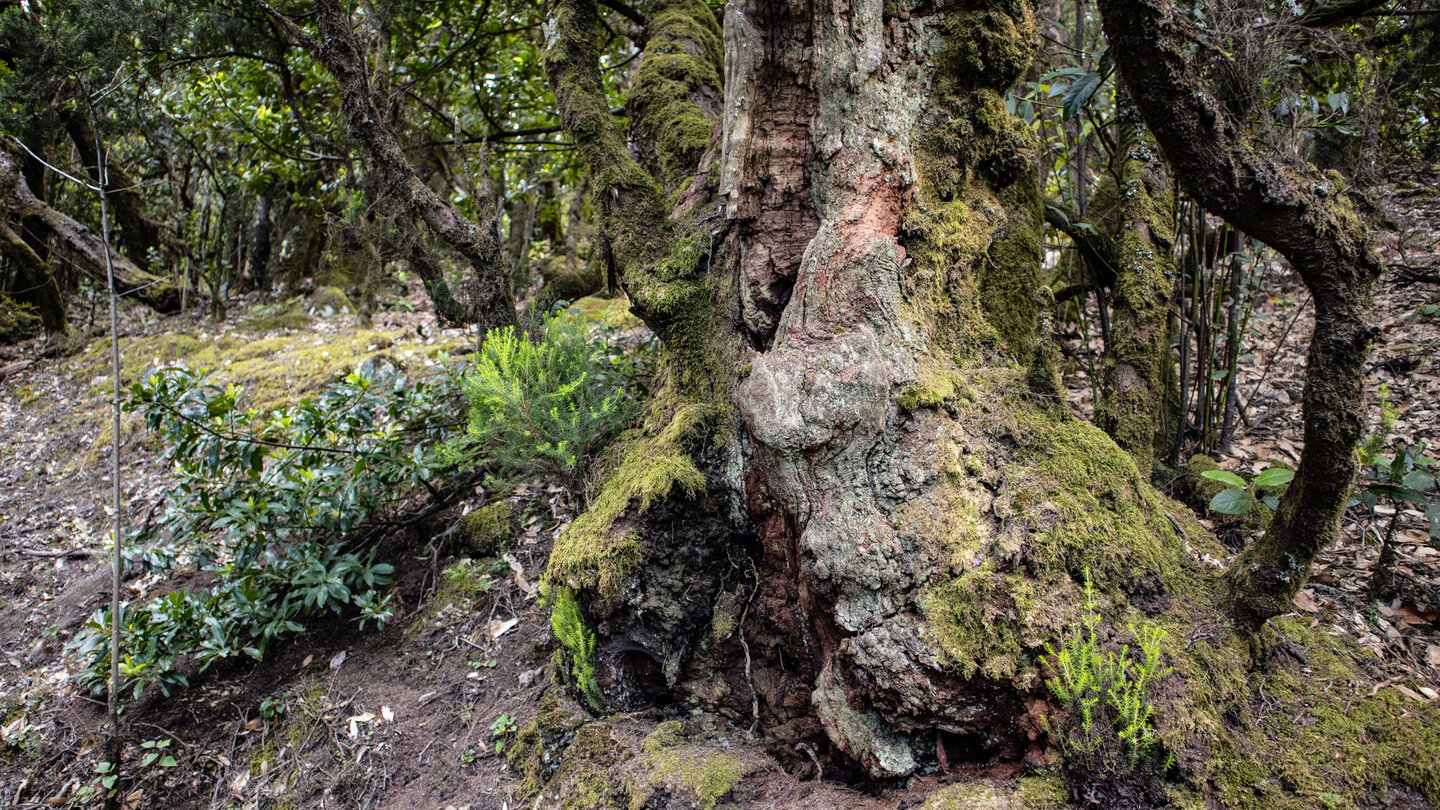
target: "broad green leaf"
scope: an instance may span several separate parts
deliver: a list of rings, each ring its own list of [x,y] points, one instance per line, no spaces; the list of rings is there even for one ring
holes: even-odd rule
[[[1416,470],[1409,473],[1404,477],[1403,482],[1407,488],[1421,492],[1428,492],[1436,489],[1436,479],[1433,473]]]
[[[1096,73],[1087,73],[1074,80],[1062,101],[1062,119],[1068,120],[1076,116],[1079,112],[1090,100],[1101,85],[1102,77]]]
[[[1289,469],[1272,467],[1265,470],[1258,474],[1253,482],[1256,486],[1263,487],[1270,487],[1282,485],[1290,482],[1294,478],[1295,472]]]
[[[1223,483],[1230,487],[1242,488],[1246,486],[1245,480],[1234,473],[1221,470],[1208,470],[1201,473],[1202,477]]]
[[[1226,489],[1217,494],[1210,500],[1209,507],[1211,511],[1229,515],[1239,515],[1249,511],[1255,506],[1255,501],[1248,491],[1241,489]]]

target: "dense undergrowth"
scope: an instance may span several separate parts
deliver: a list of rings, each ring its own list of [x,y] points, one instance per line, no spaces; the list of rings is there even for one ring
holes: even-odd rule
[[[178,587],[143,604],[122,606],[120,672],[136,696],[153,684],[165,693],[188,684],[187,673],[239,655],[261,659],[270,645],[305,632],[308,622],[330,613],[381,626],[393,615],[387,591],[396,569],[376,556],[382,539],[457,503],[478,483],[490,499],[504,498],[518,481],[555,480],[574,485],[595,453],[633,414],[636,377],[646,368],[645,349],[624,351],[610,327],[593,327],[570,314],[548,319],[534,336],[501,329],[489,335],[472,362],[446,360],[424,378],[412,378],[386,361],[367,360],[315,397],[272,410],[247,405],[244,391],[207,369],[167,364],[131,387],[123,407],[139,414],[162,444],[173,476],[162,517],[130,532],[124,547],[131,570],[172,575],[188,567],[204,574],[201,588]],[[100,691],[109,668],[110,611],[97,610],[71,644],[83,661],[82,680]]]

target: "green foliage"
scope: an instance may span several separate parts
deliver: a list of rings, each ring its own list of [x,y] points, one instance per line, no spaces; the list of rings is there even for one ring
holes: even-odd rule
[[[501,714],[491,723],[489,727],[495,742],[495,753],[499,756],[503,751],[507,741],[517,733],[518,729],[517,720],[513,715]]]
[[[539,340],[508,327],[488,334],[473,370],[466,376],[464,388],[470,405],[469,433],[472,440],[491,449],[501,475],[560,477],[573,484],[580,482],[595,451],[618,432],[632,414],[634,406],[627,384],[637,371],[637,359],[606,342],[604,329],[593,334],[581,321],[564,315],[546,320]]]
[[[1084,590],[1086,607],[1081,626],[1064,639],[1058,651],[1047,642],[1048,665],[1055,674],[1047,679],[1047,686],[1071,715],[1070,723],[1062,727],[1046,718],[1046,726],[1067,756],[1094,757],[1106,743],[1105,727],[1113,730],[1126,754],[1126,765],[1132,770],[1146,761],[1163,768],[1168,764],[1160,758],[1164,748],[1151,721],[1155,709],[1146,696],[1147,689],[1172,671],[1162,665],[1161,646],[1166,633],[1158,627],[1144,626],[1130,628],[1138,643],[1138,660],[1131,655],[1130,645],[1124,645],[1118,654],[1102,650],[1096,634],[1101,620],[1096,605],[1094,588],[1087,569]]]
[[[603,698],[596,676],[596,638],[594,632],[587,626],[573,589],[559,585],[554,591],[554,605],[551,615],[551,625],[556,638],[564,645],[570,664],[570,674],[579,690],[594,711],[601,711],[604,705]]]
[[[1256,507],[1256,503],[1265,503],[1272,511],[1278,506],[1279,494],[1262,494],[1260,490],[1284,486],[1294,479],[1295,471],[1282,467],[1267,467],[1248,482],[1237,474],[1222,470],[1205,470],[1199,474],[1204,478],[1218,482],[1226,486],[1210,499],[1208,507],[1212,512],[1233,516],[1247,513]]]
[[[126,541],[130,566],[165,572],[186,563],[212,575],[204,591],[180,589],[123,610],[121,672],[137,695],[152,682],[166,692],[187,682],[176,666],[187,655],[203,668],[241,653],[259,660],[269,643],[305,632],[304,620],[328,613],[349,613],[362,624],[383,624],[391,615],[389,595],[382,593],[394,571],[358,542],[372,521],[393,511],[417,486],[434,491],[435,481],[456,471],[443,449],[459,392],[456,375],[443,373],[428,382],[408,382],[403,375],[368,362],[314,399],[271,413],[242,408],[240,388],[218,385],[207,371],[174,367],[158,371],[131,387],[125,409],[139,412],[164,441],[174,477],[164,517],[154,530],[140,532]],[[108,668],[109,611],[97,611],[71,644],[83,659],[81,679],[99,689]]]

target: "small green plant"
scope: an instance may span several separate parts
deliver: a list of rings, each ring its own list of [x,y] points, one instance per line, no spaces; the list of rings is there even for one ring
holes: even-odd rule
[[[145,768],[156,767],[164,769],[175,767],[178,763],[176,759],[166,751],[173,742],[169,738],[160,740],[148,740],[141,743],[143,754],[140,767]]]
[[[515,717],[508,714],[500,714],[489,727],[494,739],[495,751],[497,755],[502,753],[507,740],[518,731],[518,725]]]
[[[466,377],[465,392],[470,404],[470,438],[491,450],[502,475],[558,477],[572,485],[579,484],[594,453],[625,425],[634,408],[629,384],[636,371],[636,356],[612,348],[575,317],[564,314],[546,319],[539,340],[508,327],[488,334],[472,372]]]
[[[568,657],[570,673],[576,686],[594,711],[602,711],[604,703],[596,675],[596,638],[593,632],[587,625],[572,589],[562,586],[554,588],[554,604],[551,616],[552,630],[565,649],[564,654]]]
[[[1207,505],[1210,511],[1232,516],[1244,514],[1255,508],[1258,503],[1263,503],[1272,510],[1278,508],[1279,494],[1260,494],[1260,490],[1287,485],[1294,477],[1294,471],[1281,467],[1267,467],[1248,482],[1237,474],[1222,470],[1207,470],[1201,473],[1202,477],[1222,483],[1226,488],[1215,494]]]
[[[1087,569],[1083,591],[1086,603],[1080,626],[1063,640],[1058,650],[1047,643],[1048,665],[1054,674],[1045,683],[1070,715],[1070,723],[1063,727],[1046,717],[1046,727],[1066,756],[1094,757],[1104,746],[1108,730],[1113,731],[1125,753],[1127,767],[1132,770],[1145,761],[1157,762],[1163,770],[1162,744],[1151,721],[1155,709],[1146,696],[1149,687],[1172,671],[1162,663],[1161,644],[1165,637],[1163,629],[1147,626],[1129,628],[1139,645],[1133,657],[1130,645],[1124,645],[1118,654],[1101,650],[1097,636],[1100,620],[1093,584]]]

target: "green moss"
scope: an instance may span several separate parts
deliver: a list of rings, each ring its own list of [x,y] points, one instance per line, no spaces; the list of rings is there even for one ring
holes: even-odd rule
[[[309,310],[323,317],[338,314],[348,314],[354,312],[355,308],[350,299],[342,289],[332,286],[326,286],[316,289],[309,297]]]
[[[992,679],[1031,679],[1034,675],[1032,663],[1026,652],[1036,650],[1076,620],[1075,589],[1068,579],[1051,574],[1041,580],[1013,573],[997,574],[992,562],[987,562],[928,590],[920,598],[927,625],[948,662],[966,678],[981,674]]]
[[[705,478],[692,461],[687,443],[698,438],[717,415],[717,406],[668,403],[664,391],[653,400],[646,427],[618,438],[618,460],[606,474],[600,490],[589,506],[559,537],[551,554],[546,577],[569,588],[594,590],[604,600],[617,600],[626,582],[639,566],[644,552],[638,534],[616,523],[626,514],[640,514],[678,491],[692,497],[706,490]]]
[[[1041,312],[1039,300],[1043,217],[1043,200],[1031,166],[1027,160],[1025,172],[998,195],[1006,213],[1004,234],[991,245],[981,272],[980,285],[981,300],[986,318],[1000,334],[1006,347],[1019,359],[1030,360],[1042,335],[1036,329]],[[1048,338],[1048,311],[1044,336]]]
[[[1164,363],[1168,356],[1169,336],[1167,329],[1175,271],[1171,258],[1173,239],[1173,198],[1156,144],[1143,127],[1126,123],[1122,131],[1129,146],[1122,164],[1116,216],[1118,225],[1111,243],[1115,264],[1115,279],[1111,292],[1112,326],[1106,352],[1104,382],[1096,409],[1096,422],[1133,456],[1140,470],[1150,470],[1155,456],[1155,440],[1164,398]]]
[[[723,56],[720,32],[715,17],[703,0],[666,0],[658,4],[647,27],[649,38],[626,105],[638,143],[644,144],[661,186],[674,189],[694,173],[714,131],[714,123],[693,100],[700,92],[722,93],[720,72]]]
[[[497,557],[513,544],[518,525],[509,501],[503,499],[474,510],[462,517],[453,530],[454,543],[457,547],[474,556],[481,557]]]
[[[930,794],[916,810],[1058,810],[1069,806],[1064,785],[1057,778],[1023,778],[1014,783],[963,782],[946,786]]]
[[[245,331],[259,334],[297,330],[306,328],[311,322],[302,299],[296,297],[280,304],[256,306],[248,317],[239,324],[239,328]]]
[[[666,748],[677,746],[685,741],[684,724],[678,720],[670,720],[661,723],[648,735],[641,741],[641,750],[647,753],[654,753]]]
[[[1255,669],[1250,657],[1255,646],[1225,629],[1199,640],[1173,640],[1167,656],[1184,682],[1182,697],[1161,713],[1161,732],[1171,750],[1179,751],[1188,782],[1223,806],[1242,809],[1279,808],[1286,810],[1319,807],[1353,808],[1371,806],[1386,795],[1392,782],[1410,786],[1434,805],[1440,797],[1440,707],[1410,699],[1394,688],[1380,686],[1360,662],[1372,655],[1354,646],[1343,633],[1332,634],[1323,627],[1311,628],[1308,619],[1284,616],[1274,619],[1259,648],[1276,651],[1266,666]],[[1306,657],[1301,665],[1279,650],[1277,632]]]
[[[564,750],[573,741],[575,732],[589,720],[583,711],[560,695],[557,689],[549,689],[541,696],[536,717],[520,728],[505,755],[508,766],[520,777],[513,797],[527,804],[540,792],[559,765]]]
[[[1024,554],[1028,565],[1038,570],[1064,570],[1077,581],[1090,569],[1099,589],[1112,591],[1117,584],[1155,573],[1170,584],[1189,577],[1179,560],[1183,545],[1167,513],[1185,513],[1178,504],[1168,503],[1141,478],[1130,456],[1094,426],[1075,420],[1057,422],[1047,417],[1026,416],[1019,411],[1014,439],[1023,451],[1020,460],[1007,476],[1007,486],[1029,494],[1036,506],[1025,515],[1016,515],[1030,529]]]
[[[7,296],[0,295],[0,345],[6,345],[20,342],[37,336],[41,333],[43,324],[40,317],[29,304],[17,304]]]
[[[127,340],[121,346],[121,385],[131,384],[152,368],[184,363],[189,368],[208,368],[245,390],[250,405],[265,410],[287,406],[337,380],[367,359],[378,357],[392,347],[402,332],[357,331],[330,335],[297,334],[259,339],[231,335],[204,337],[186,331]],[[89,396],[103,399],[109,389],[109,342],[97,339],[76,359],[69,374],[74,381],[92,383]]]
[[[646,756],[641,767],[649,768],[649,774],[634,793],[630,805],[631,810],[642,809],[655,790],[663,789],[672,794],[679,794],[701,810],[710,810],[747,775],[755,769],[753,764],[735,754],[700,746],[661,747]]]

